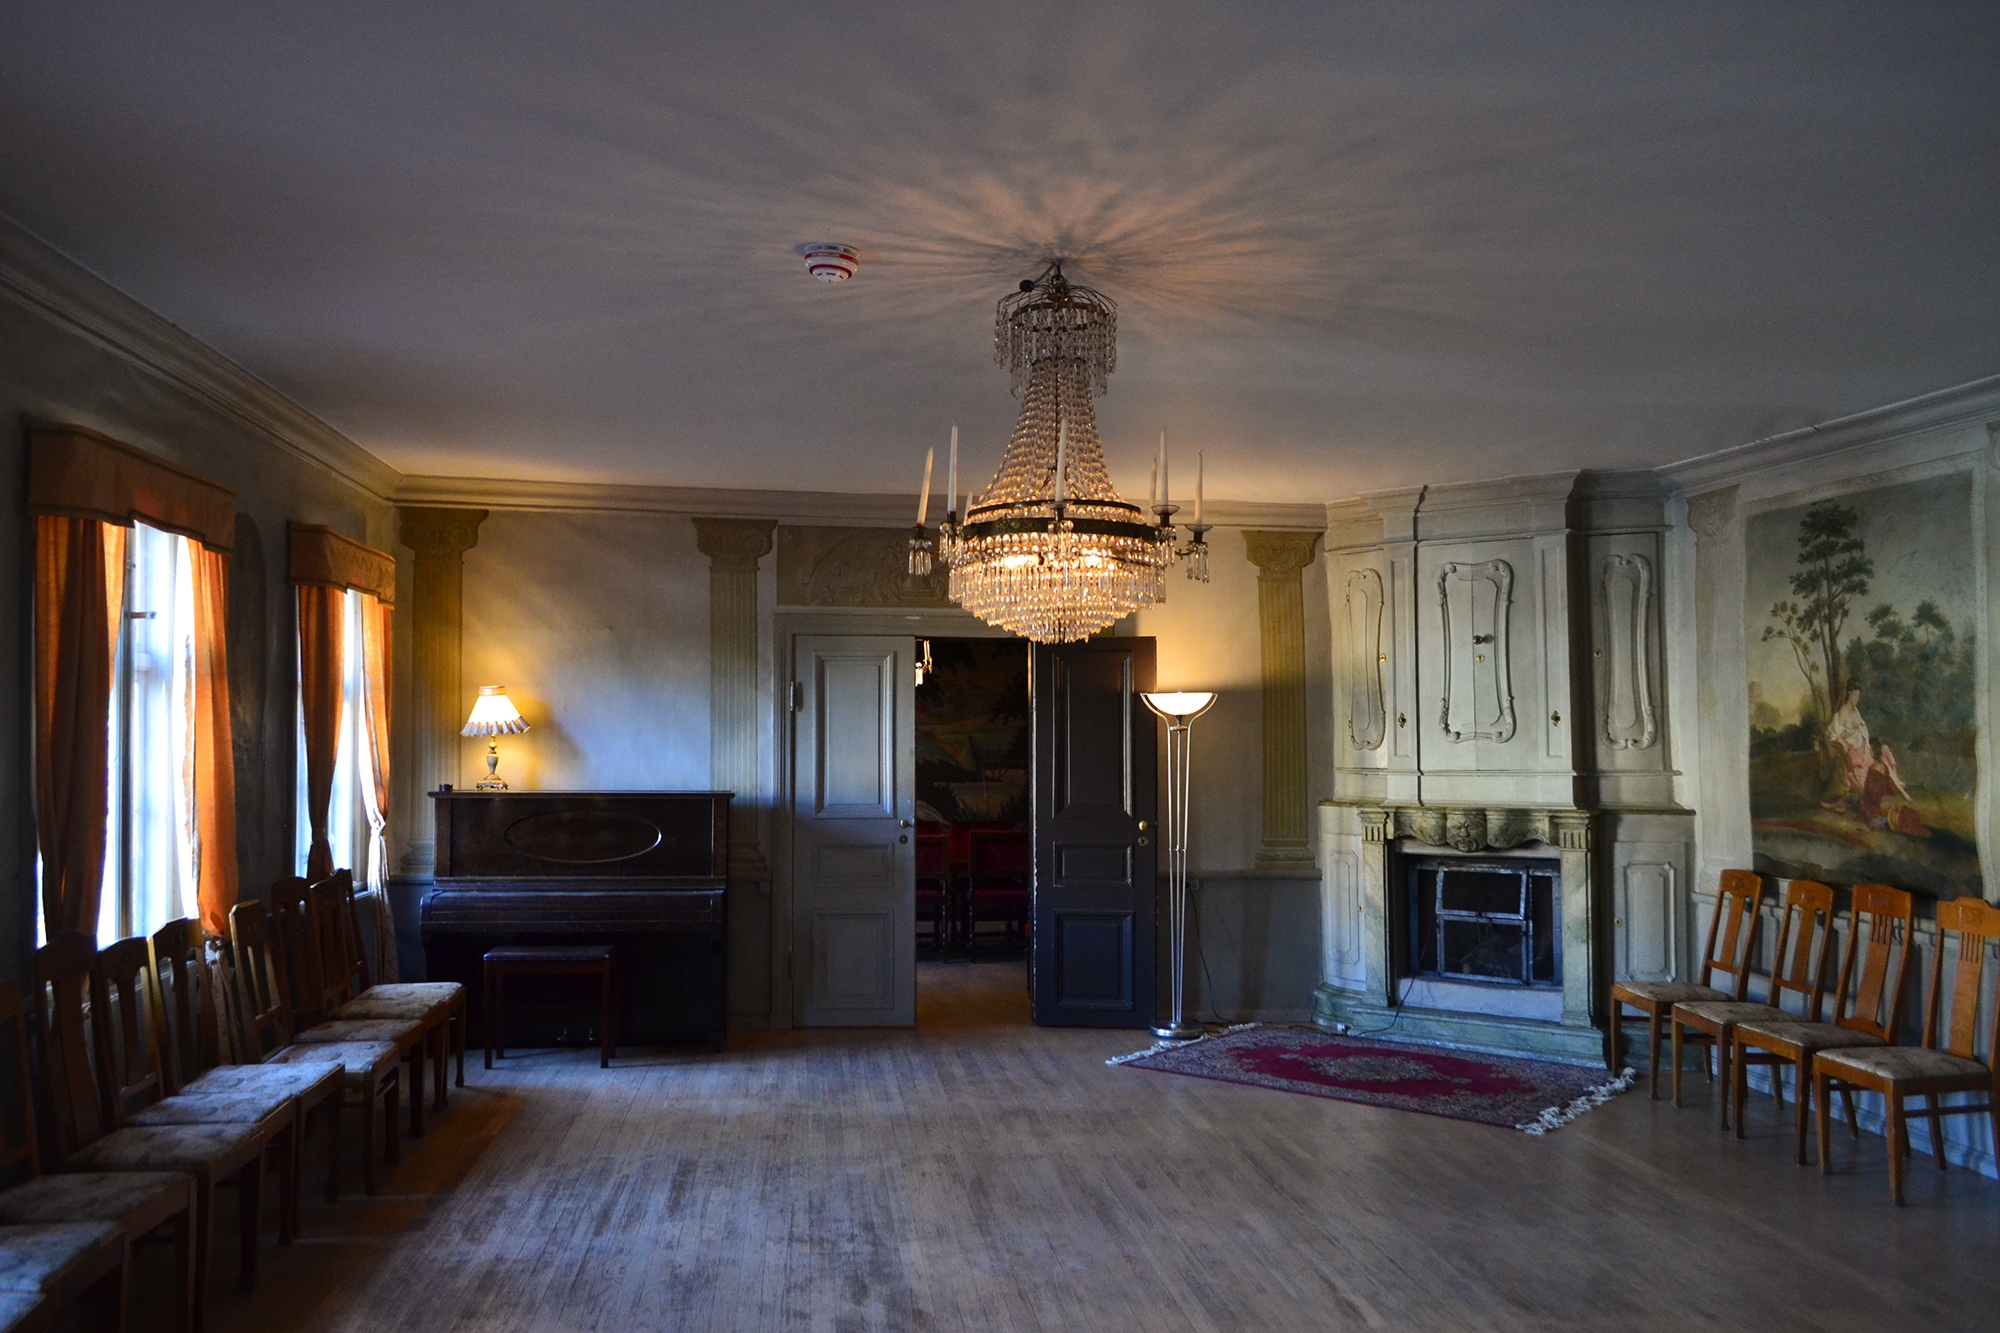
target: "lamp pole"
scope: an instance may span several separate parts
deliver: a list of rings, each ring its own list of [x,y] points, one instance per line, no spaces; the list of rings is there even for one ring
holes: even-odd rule
[[[1167,814],[1172,1014],[1169,1024],[1154,1028],[1157,1039],[1178,1041],[1191,1040],[1204,1035],[1201,1025],[1187,1022],[1184,1013],[1187,894],[1192,722],[1215,703],[1214,692],[1154,692],[1141,695],[1150,710],[1167,722]]]

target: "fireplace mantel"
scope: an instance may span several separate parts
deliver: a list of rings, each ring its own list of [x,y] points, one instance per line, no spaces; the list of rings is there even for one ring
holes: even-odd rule
[[[1316,993],[1315,1018],[1325,1025],[1347,1024],[1362,1032],[1390,1029],[1398,1036],[1482,1049],[1514,1051],[1575,1060],[1602,1059],[1602,1035],[1593,1022],[1604,950],[1598,927],[1593,867],[1596,812],[1579,808],[1534,808],[1475,805],[1384,805],[1341,801],[1351,809],[1361,831],[1359,863],[1344,868],[1330,864],[1327,916],[1329,957],[1342,951],[1337,932],[1352,930],[1348,943],[1360,966],[1345,986],[1332,976]],[[1487,1011],[1471,1000],[1463,1008],[1449,1006],[1450,985],[1425,984],[1421,992],[1428,1005],[1409,1003],[1411,987],[1395,974],[1391,908],[1399,899],[1391,878],[1399,873],[1398,850],[1437,849],[1468,855],[1511,851],[1537,844],[1555,853],[1561,868],[1562,987],[1560,1017],[1535,1018]],[[1480,986],[1476,989],[1504,997],[1508,988]]]

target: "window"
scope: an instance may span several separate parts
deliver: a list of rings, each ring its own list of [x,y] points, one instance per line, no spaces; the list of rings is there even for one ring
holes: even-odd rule
[[[100,946],[134,935],[149,935],[170,919],[196,915],[194,789],[190,735],[194,704],[193,579],[190,544],[185,538],[135,523],[128,544],[124,603],[115,660],[109,726],[108,811],[104,883],[96,932]]]
[[[350,590],[341,594],[341,710],[327,827],[334,867],[354,869],[358,888],[376,883],[376,870],[370,861],[373,825],[368,809],[373,780],[365,711],[364,594]],[[312,835],[308,799],[303,697],[299,698],[295,804],[295,873],[306,876]],[[365,793],[361,784],[372,784]]]

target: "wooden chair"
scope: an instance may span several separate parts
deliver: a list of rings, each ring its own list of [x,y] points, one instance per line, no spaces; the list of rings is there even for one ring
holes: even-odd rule
[[[1658,1068],[1662,1024],[1677,1003],[1744,1001],[1761,920],[1762,880],[1751,871],[1725,870],[1721,874],[1715,906],[1710,919],[1698,983],[1623,981],[1613,984],[1609,994],[1609,1063],[1614,1072],[1623,1066],[1620,1051],[1625,1007],[1636,1008],[1647,1021],[1649,1048],[1649,1095],[1657,1100]],[[1727,991],[1710,983],[1718,973],[1731,977],[1732,983]]]
[[[1832,1021],[1766,1020],[1737,1023],[1732,1038],[1733,1077],[1731,1091],[1737,1137],[1744,1137],[1743,1110],[1747,1087],[1747,1062],[1753,1050],[1773,1057],[1773,1081],[1781,1082],[1786,1065],[1795,1071],[1796,1161],[1806,1165],[1805,1141],[1812,1098],[1811,1072],[1814,1056],[1823,1051],[1856,1046],[1888,1046],[1896,1043],[1913,933],[1913,900],[1909,893],[1882,885],[1856,885],[1853,890],[1853,909],[1834,997]],[[1850,1123],[1854,1120],[1851,1092],[1841,1089]]]
[[[118,1333],[124,1327],[125,1309],[126,1250],[122,1233],[115,1224],[98,1222],[0,1225],[0,1319],[7,1330],[53,1330],[64,1326],[63,1312],[85,1298],[91,1301],[97,1333]]]
[[[1709,1040],[1720,1063],[1718,1072],[1725,1095],[1718,1097],[1721,1128],[1729,1128],[1732,1040],[1735,1026],[1742,1021],[1785,1021],[1798,1016],[1815,1023],[1820,1019],[1834,944],[1833,913],[1834,895],[1831,887],[1808,880],[1792,880],[1783,894],[1766,1004],[1744,1001],[1698,1001],[1677,1003],[1671,1011],[1673,1105],[1682,1105],[1682,1055],[1686,1032],[1699,1032]],[[1782,1008],[1787,990],[1798,994],[1800,1009],[1797,1015]],[[1770,1057],[1760,1055],[1753,1057],[1768,1064]]]
[[[157,978],[152,975],[150,941],[134,936],[98,950],[93,966],[93,993],[112,997],[103,1017],[108,1044],[99,1048],[99,1072],[109,1069],[115,1123],[141,1127],[206,1124],[255,1126],[278,1165],[280,1215],[279,1244],[288,1245],[295,1234],[298,1212],[297,1181],[298,1149],[296,1099],[288,1094],[244,1090],[168,1096],[168,1083],[162,1072]]]
[[[230,913],[231,935],[243,1015],[245,1048],[257,1063],[340,1067],[349,1104],[359,1105],[364,1193],[377,1193],[377,1107],[381,1112],[382,1140],[379,1153],[392,1164],[400,1160],[398,1125],[401,1048],[391,1041],[354,1041],[300,1045],[291,1042],[293,1025],[283,961],[269,934],[269,916],[263,905],[253,900],[238,903]]]
[[[80,932],[62,932],[35,954],[34,1031],[43,1053],[54,1123],[55,1159],[64,1171],[111,1172],[183,1171],[195,1179],[194,1326],[202,1327],[212,1250],[213,1196],[218,1185],[233,1181],[239,1193],[240,1285],[247,1290],[255,1285],[263,1138],[253,1125],[223,1124],[120,1127],[110,1113],[109,1083],[96,1069],[94,1051],[108,1049],[109,1036],[102,1031],[108,998],[92,994],[94,944]]]
[[[1006,941],[1012,945],[1026,942],[1031,904],[1029,835],[1023,830],[972,830],[968,836],[968,867],[964,924],[967,958],[972,959],[976,947],[978,926],[981,921],[998,921],[1004,924]]]
[[[950,833],[928,834],[920,830],[915,836],[915,887],[916,915],[919,923],[929,923],[931,939],[940,960],[945,959],[949,941],[949,922],[951,918],[951,888]]]
[[[314,1112],[325,1113],[328,1150],[327,1201],[337,1199],[340,1145],[339,1130],[345,1078],[339,1065],[221,1064],[219,1005],[210,982],[205,939],[198,923],[184,917],[167,923],[150,940],[151,967],[146,977],[154,1012],[161,1084],[166,1095],[239,1096],[291,1100],[296,1129],[291,1170],[294,1181],[300,1179],[306,1128]]]
[[[424,1133],[422,1089],[425,1057],[432,1044],[429,1033],[419,1021],[405,1019],[331,1020],[330,1011],[348,997],[343,976],[329,977],[328,946],[319,927],[321,912],[314,909],[310,887],[296,877],[274,883],[269,923],[273,940],[282,961],[278,974],[288,982],[287,997],[294,1023],[290,1041],[300,1046],[347,1042],[389,1042],[395,1044],[409,1067],[404,1087],[408,1094],[409,1132],[413,1139]],[[344,970],[344,962],[334,964]]]
[[[25,1175],[21,1182],[0,1192],[0,1224],[92,1223],[116,1225],[122,1237],[126,1263],[141,1240],[171,1228],[175,1254],[177,1326],[186,1333],[194,1328],[196,1267],[194,1178],[181,1172],[151,1172],[42,1174],[28,1053],[25,1008],[17,985],[0,980],[0,1041],[12,1047],[1,1066],[14,1083],[0,1122],[0,1173]]]
[[[450,997],[432,992],[396,997],[366,997],[364,993],[368,971],[359,938],[350,872],[342,870],[307,889],[307,907],[311,920],[310,932],[317,943],[323,986],[323,1009],[328,1023],[415,1023],[419,1026],[420,1054],[430,1057],[434,1108],[441,1110],[447,1105],[447,1064],[453,1023]],[[412,1085],[411,1097],[417,1100],[421,1082]],[[422,1078],[422,1065],[414,1067],[413,1077]]]
[[[337,870],[332,878],[340,884],[347,904],[347,937],[351,999],[333,1012],[336,1019],[387,1018],[420,1018],[428,1024],[444,1023],[456,1065],[456,1086],[465,1087],[465,1055],[469,1023],[469,996],[466,988],[458,982],[411,982],[377,983],[373,978],[362,938],[352,874],[347,870]],[[440,1083],[436,1103],[438,1109],[445,1108],[445,1094]]]
[[[1996,1151],[2000,1151],[2000,984],[1996,984],[1986,1026],[1988,1051],[1982,1062],[1975,1050],[1988,949],[2000,949],[2000,909],[1972,896],[1937,905],[1937,948],[1927,993],[1922,1047],[1852,1048],[1817,1052],[1812,1069],[1817,1091],[1819,1159],[1822,1172],[1831,1173],[1829,1090],[1857,1088],[1882,1094],[1886,1102],[1890,1185],[1895,1205],[1903,1206],[1903,1161],[1909,1150],[1905,1099],[1924,1096],[1935,1163],[1940,1171],[1946,1170],[1942,1116],[1985,1112],[1991,1119]],[[1947,1014],[1942,1007],[1948,938],[1956,940],[1951,1006]],[[1941,1105],[1944,1094],[1985,1092],[1984,1104]]]

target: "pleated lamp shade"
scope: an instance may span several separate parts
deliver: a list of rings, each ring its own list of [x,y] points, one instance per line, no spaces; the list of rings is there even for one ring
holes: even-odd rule
[[[525,732],[530,727],[505,692],[505,686],[481,686],[479,695],[468,721],[460,734],[467,737],[487,737]]]

